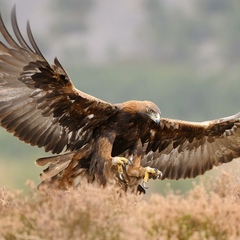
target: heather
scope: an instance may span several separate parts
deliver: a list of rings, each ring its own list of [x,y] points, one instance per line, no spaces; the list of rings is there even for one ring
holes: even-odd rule
[[[36,192],[35,186],[31,186],[29,194],[25,195],[19,192],[8,191],[7,189],[1,188],[0,193],[0,239],[79,239],[174,239],[178,240],[191,239],[236,239],[240,238],[240,185],[237,178],[223,173],[215,182],[210,185],[202,184],[194,186],[193,189],[184,195],[177,194],[169,190],[165,196],[157,194],[141,196],[122,192],[118,189],[112,187],[108,187],[104,189],[90,185],[86,185],[77,190],[66,191]]]

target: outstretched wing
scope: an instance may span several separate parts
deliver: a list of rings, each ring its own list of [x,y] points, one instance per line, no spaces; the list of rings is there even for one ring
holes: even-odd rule
[[[8,32],[0,15],[0,30],[7,44],[0,42],[0,125],[16,136],[21,140],[32,145],[36,145],[54,153],[59,153],[64,150],[73,150],[82,146],[91,138],[93,130],[117,111],[116,106],[93,97],[77,90],[73,85],[69,77],[56,58],[53,65],[51,67],[38,48],[34,40],[28,22],[27,27],[27,33],[31,47],[26,43],[19,30],[16,19],[15,7],[12,12],[12,27],[17,40],[15,41]]]
[[[240,157],[240,113],[233,116],[215,120],[197,123],[162,118],[158,129],[151,131],[151,136],[148,143],[145,143],[145,155],[142,160],[142,166],[148,166],[155,167],[162,171],[163,175],[163,178],[173,179],[186,178],[191,178],[201,174],[213,167],[232,160],[234,158]]]

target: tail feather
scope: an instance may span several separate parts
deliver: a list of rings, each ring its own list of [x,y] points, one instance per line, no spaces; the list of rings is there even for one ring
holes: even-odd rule
[[[46,169],[44,169],[42,174],[39,175],[42,181],[38,187],[38,189],[46,189],[53,188],[62,189],[66,189],[70,187],[77,187],[78,184],[84,180],[91,181],[88,168],[86,168],[86,164],[81,165],[79,160],[74,160],[75,152],[70,152],[72,153],[67,153],[62,155],[52,156],[50,157],[40,158],[35,161],[38,166],[44,166],[49,164]]]
[[[44,169],[42,174],[41,176],[42,180],[44,176],[44,179],[49,179],[56,175],[60,173],[68,167],[71,161],[72,160],[68,160],[66,161],[61,161],[56,163],[52,163],[47,167],[49,168]]]
[[[44,166],[49,163],[52,164],[57,164],[62,162],[65,161],[72,159],[74,155],[74,153],[67,153],[62,155],[52,156],[48,157],[40,158],[35,161],[36,165],[40,166]]]
[[[46,164],[50,164],[49,165],[43,172],[43,174],[41,174],[41,178],[42,180],[46,179],[50,179],[54,176],[58,174],[68,167],[72,159],[73,155],[72,153],[68,154],[60,155],[50,157],[42,158],[40,158],[36,160],[36,164],[39,166],[45,166]]]

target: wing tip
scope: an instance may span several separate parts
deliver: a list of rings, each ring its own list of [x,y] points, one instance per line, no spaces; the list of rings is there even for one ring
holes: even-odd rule
[[[239,119],[240,117],[240,112],[239,112],[235,114],[227,117],[221,118],[217,120],[218,123],[230,121],[235,119]]]

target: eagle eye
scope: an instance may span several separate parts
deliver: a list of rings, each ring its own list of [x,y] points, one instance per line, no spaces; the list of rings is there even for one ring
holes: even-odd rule
[[[153,114],[154,112],[154,110],[150,108],[148,108],[147,111],[148,114]]]

